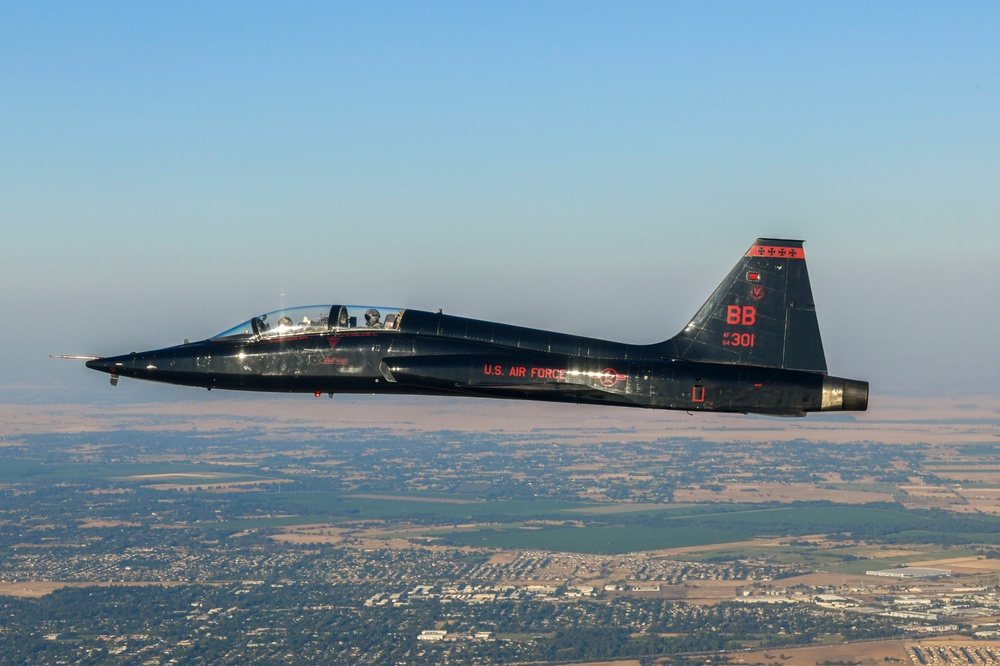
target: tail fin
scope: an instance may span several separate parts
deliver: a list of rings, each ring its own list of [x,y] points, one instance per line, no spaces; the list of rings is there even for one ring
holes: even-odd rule
[[[807,271],[802,241],[761,238],[757,240],[681,333],[665,343],[673,356],[684,360],[798,370],[826,373],[827,368],[814,303]]]

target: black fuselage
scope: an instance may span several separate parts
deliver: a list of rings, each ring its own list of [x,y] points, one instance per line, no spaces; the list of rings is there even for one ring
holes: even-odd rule
[[[320,305],[289,308],[254,317],[208,340],[159,350],[91,360],[88,367],[110,373],[114,384],[122,376],[205,388],[276,392],[425,394],[523,399],[700,411],[743,412],[796,417],[814,411],[866,410],[868,401],[868,382],[829,377],[801,240],[760,238],[751,246],[691,320],[677,335],[657,344],[633,345],[416,310],[342,305]]]
[[[799,415],[814,411],[864,409],[867,402],[867,383],[829,377],[820,373],[719,363],[693,362],[671,357],[671,341],[650,345],[631,345],[415,310],[403,310],[393,329],[329,326],[326,331],[265,337],[255,334],[213,339],[152,351],[88,361],[88,367],[120,376],[212,389],[328,394],[349,393],[427,394],[526,399],[697,411],[748,412],[775,415]]]

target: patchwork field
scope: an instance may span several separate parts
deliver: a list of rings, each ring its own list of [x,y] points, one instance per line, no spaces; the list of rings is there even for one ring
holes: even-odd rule
[[[214,608],[237,608],[253,597],[267,627],[268,599],[285,594],[284,608],[348,609],[337,621],[354,622],[371,608],[398,610],[399,626],[413,632],[412,612],[441,618],[424,626],[457,626],[481,604],[485,624],[497,621],[489,605],[501,597],[533,620],[564,612],[570,627],[581,621],[627,655],[684,638],[684,645],[716,644],[711,657],[737,663],[829,664],[942,663],[967,649],[973,627],[990,627],[1000,612],[1000,400],[877,401],[868,414],[785,420],[502,402],[498,401],[338,398],[332,401],[290,398],[90,407],[0,406],[0,489],[8,500],[0,519],[0,597],[41,600],[91,585],[110,591],[109,609],[134,585],[151,602],[163,592],[156,586],[227,586]],[[569,630],[540,627],[502,633],[509,649],[534,650],[539,641],[560,641],[571,652],[586,641]],[[946,569],[950,576],[917,582],[865,575],[867,571],[903,566]],[[692,642],[706,623],[682,624],[702,615],[731,628],[754,622],[755,633]],[[776,617],[811,628],[799,648],[790,634],[767,633]],[[932,644],[918,632],[954,632],[952,617],[962,617],[963,642]],[[899,600],[910,612],[923,596],[932,597],[912,618],[887,619]],[[651,633],[646,614],[687,629]],[[191,609],[184,618],[203,623],[211,614]],[[73,635],[64,645],[77,646],[90,639]],[[439,615],[432,598],[457,615]],[[337,606],[321,595],[344,595]],[[756,649],[770,641],[786,648]]]

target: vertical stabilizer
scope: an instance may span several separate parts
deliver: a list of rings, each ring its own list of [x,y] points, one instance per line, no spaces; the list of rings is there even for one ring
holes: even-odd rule
[[[827,369],[805,258],[802,241],[760,238],[756,241],[686,327],[667,343],[671,355],[684,360],[798,370],[825,373]]]

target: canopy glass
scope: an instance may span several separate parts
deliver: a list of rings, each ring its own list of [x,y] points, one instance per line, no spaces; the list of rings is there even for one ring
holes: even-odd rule
[[[284,309],[271,312],[255,317],[212,337],[213,340],[238,337],[248,337],[269,338],[335,332],[352,329],[374,329],[397,330],[404,311],[398,308],[351,305],[312,305]]]

